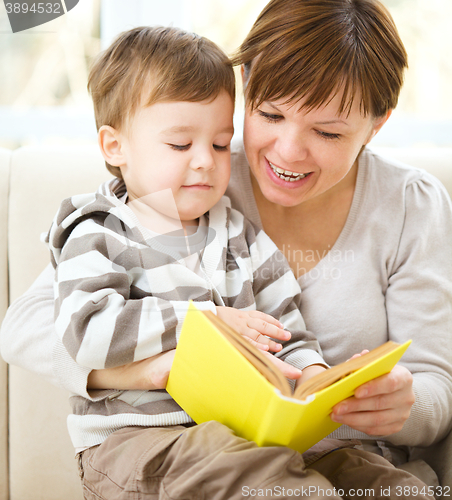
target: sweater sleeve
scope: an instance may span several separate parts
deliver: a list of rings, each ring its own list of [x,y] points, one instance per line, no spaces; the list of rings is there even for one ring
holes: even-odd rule
[[[54,299],[53,286],[54,271],[50,263],[26,292],[9,306],[0,331],[1,356],[9,363],[30,371],[42,377],[51,384],[92,400],[87,391],[87,379],[91,370],[80,366],[70,357],[56,333],[53,317],[54,309]]]
[[[301,369],[314,364],[320,364],[328,367],[322,357],[319,343],[313,334],[306,329],[305,323],[300,311],[299,304],[301,296],[301,289],[285,257],[264,231],[260,230],[249,222],[247,223],[253,228],[246,231],[251,259],[253,276],[253,290],[257,310],[264,312],[279,320],[292,335],[290,340],[282,343],[284,348],[275,355],[294,366]]]
[[[111,260],[110,247],[106,240],[109,236],[90,218],[78,224],[66,241],[60,255],[56,274],[55,291],[55,325],[57,333],[71,356],[79,365],[94,369],[111,368],[147,358],[176,347],[176,340],[189,304],[189,300],[170,300],[178,297],[172,283],[165,281],[166,272],[158,279],[161,293],[152,295],[142,290],[155,285],[155,279],[150,283],[146,283],[148,277],[146,272],[137,271],[145,260],[152,263],[138,248],[126,246],[119,259]],[[209,300],[197,301],[197,308],[215,311],[215,305]],[[134,286],[137,292],[132,296],[131,291]]]
[[[410,417],[400,432],[387,438],[393,443],[415,446],[427,446],[443,438],[451,430],[452,383],[452,210],[449,196],[440,182],[426,173],[422,178],[408,185],[405,196],[405,220],[396,258],[389,274],[389,286],[386,293],[386,302],[389,336],[391,340],[402,342],[411,338],[413,342],[401,361],[413,374],[416,399]]]

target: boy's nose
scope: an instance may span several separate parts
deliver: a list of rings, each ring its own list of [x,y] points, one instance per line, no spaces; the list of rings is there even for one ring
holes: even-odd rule
[[[205,149],[196,151],[191,163],[191,168],[196,169],[202,169],[209,170],[215,167],[215,164],[213,156],[211,152]]]

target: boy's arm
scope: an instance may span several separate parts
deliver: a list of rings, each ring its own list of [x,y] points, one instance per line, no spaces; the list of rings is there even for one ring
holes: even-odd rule
[[[56,276],[55,301],[56,331],[70,355],[78,364],[94,369],[110,368],[145,359],[175,348],[178,335],[189,304],[189,300],[170,300],[177,295],[174,283],[169,282],[168,273],[162,272],[160,285],[167,288],[166,299],[141,293],[137,286],[144,284],[138,280],[147,278],[146,272],[136,281],[136,263],[143,260],[138,248],[125,247],[124,258],[119,264],[110,260],[106,235],[97,229],[93,232],[87,225],[96,223],[88,220],[79,224],[67,239],[60,256]],[[211,301],[197,301],[197,308],[208,309],[215,313],[215,304]],[[131,287],[136,287],[135,296],[131,296]],[[79,251],[81,244],[84,252]]]
[[[54,317],[54,294],[53,290],[54,268],[49,264],[25,293],[14,301],[8,309],[0,330],[0,344],[1,354],[5,361],[37,374],[53,385],[64,389],[91,400],[103,399],[118,390],[148,390],[164,388],[174,352],[170,351],[157,357],[114,369],[94,370],[80,366],[70,357],[55,330]],[[108,389],[101,392],[90,393],[90,389]]]
[[[301,293],[300,287],[285,257],[264,231],[256,229],[249,245],[253,274],[253,288],[257,309],[271,315],[283,324],[285,329],[292,334],[290,341],[282,342],[284,348],[274,355],[301,370],[312,365],[328,366],[323,359],[319,343],[313,334],[307,330],[299,308]],[[249,229],[246,234],[253,233]]]

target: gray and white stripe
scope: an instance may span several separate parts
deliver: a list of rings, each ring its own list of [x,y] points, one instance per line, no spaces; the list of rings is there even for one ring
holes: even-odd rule
[[[55,321],[57,332],[71,356],[81,365],[93,369],[113,367],[144,359],[175,348],[189,302],[193,299],[199,308],[216,312],[215,305],[222,305],[247,310],[259,310],[270,314],[282,321],[292,334],[291,342],[285,345],[283,357],[296,356],[296,351],[304,348],[303,361],[308,364],[323,363],[318,344],[306,328],[298,307],[300,288],[286,260],[267,235],[230,206],[230,201],[226,196],[206,214],[207,227],[199,227],[196,234],[186,237],[175,233],[157,236],[142,226],[135,215],[124,202],[126,193],[123,181],[116,179],[102,185],[95,194],[75,196],[63,202],[47,236],[55,268]],[[175,403],[171,400],[162,405],[162,401],[151,398],[137,407],[129,404],[127,396],[109,404],[108,415],[130,413],[144,415],[163,415]],[[99,405],[86,401],[85,407],[77,400],[73,411],[81,416],[95,412]],[[186,263],[196,252],[201,262],[196,272]],[[183,415],[177,404],[170,413]],[[188,422],[184,415],[181,421]]]

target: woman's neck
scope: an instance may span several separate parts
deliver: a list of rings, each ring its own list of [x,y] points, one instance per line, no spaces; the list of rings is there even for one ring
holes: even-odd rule
[[[324,255],[330,251],[339,237],[346,223],[353,199],[358,169],[357,161],[344,179],[328,191],[295,206],[285,207],[271,202],[264,197],[255,178],[251,177],[254,195],[264,230],[286,256],[292,269],[297,277],[308,271],[316,265],[319,259],[314,262],[311,258],[308,263],[304,257],[307,252],[319,255]]]

